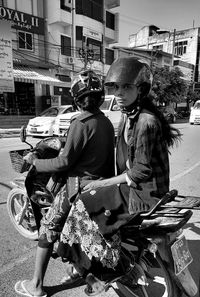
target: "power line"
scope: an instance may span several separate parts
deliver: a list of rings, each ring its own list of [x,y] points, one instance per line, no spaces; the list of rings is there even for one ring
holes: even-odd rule
[[[146,21],[139,19],[131,17],[127,15],[122,14],[120,13],[119,15],[122,20],[123,18],[128,22],[129,19],[131,23],[132,22],[135,23],[136,22],[143,23],[149,25],[151,24]]]

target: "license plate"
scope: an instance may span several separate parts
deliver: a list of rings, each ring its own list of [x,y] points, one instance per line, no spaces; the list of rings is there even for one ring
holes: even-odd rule
[[[174,243],[171,247],[172,255],[174,262],[174,266],[176,276],[177,275],[181,273],[193,260],[192,256],[189,250],[185,236],[182,236],[181,238],[174,242]]]
[[[31,128],[31,132],[37,132],[37,128]]]

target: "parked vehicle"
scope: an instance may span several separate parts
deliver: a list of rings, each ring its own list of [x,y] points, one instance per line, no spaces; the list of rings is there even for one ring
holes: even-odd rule
[[[48,108],[44,111],[38,116],[34,118],[29,120],[27,127],[27,134],[31,136],[38,136],[43,137],[52,136],[53,134],[53,125],[57,116],[61,114],[64,114],[72,112],[74,110],[72,105],[62,105],[58,107],[57,106]]]
[[[180,102],[179,104],[178,102],[176,108],[177,120],[178,118],[181,119],[189,117],[190,114],[187,102]]]
[[[122,251],[130,260],[131,264],[129,272],[124,275],[118,276],[112,280],[108,279],[108,275],[101,275],[102,279],[106,284],[106,291],[112,286],[119,296],[134,297],[152,297],[156,290],[156,297],[182,297],[184,292],[188,296],[196,296],[198,289],[189,271],[188,267],[192,260],[192,256],[188,248],[187,241],[182,232],[182,229],[191,217],[193,213],[191,209],[200,209],[200,197],[183,196],[179,195],[176,190],[172,190],[159,200],[157,204],[149,211],[141,214],[133,219],[119,230],[122,242]],[[27,176],[20,182],[14,181],[13,188],[8,195],[7,203],[8,213],[15,228],[25,237],[31,239],[37,239],[37,232],[33,212],[31,206],[30,199],[36,199],[41,206],[42,210],[46,211],[52,202],[59,187],[59,183],[51,183],[51,187],[49,187],[49,176],[45,175],[46,180],[39,178],[33,166],[26,167],[23,162],[23,158],[17,158],[16,151],[12,151],[10,154],[15,170],[20,168],[20,172],[27,171]],[[31,148],[39,157],[46,158],[58,155],[62,146],[57,136],[39,141],[35,148]],[[32,187],[26,188],[24,182],[27,178],[31,178]],[[21,135],[21,140],[26,143],[25,129],[23,129]],[[135,274],[135,266],[137,269],[137,274]]]
[[[162,112],[169,123],[175,123],[176,121],[177,115],[173,107],[169,106],[160,106],[158,107],[161,112],[162,110]]]
[[[200,124],[200,100],[197,100],[194,105],[194,106],[191,107],[190,117],[189,118],[189,122],[191,125],[196,124]]]
[[[72,118],[78,116],[80,113],[80,111],[73,111],[75,112],[70,112],[65,114],[59,115],[57,116],[53,125],[53,135],[56,136],[62,136],[68,131]]]
[[[105,115],[109,118],[113,125],[115,130],[115,135],[117,135],[118,126],[121,116],[121,112],[116,102],[115,96],[111,95],[106,95],[103,103],[100,108]],[[62,114],[57,117],[55,121],[55,123],[53,127],[53,134],[58,136],[62,136],[66,133],[69,128],[71,120],[74,116],[78,116],[79,112],[74,112],[72,113]]]

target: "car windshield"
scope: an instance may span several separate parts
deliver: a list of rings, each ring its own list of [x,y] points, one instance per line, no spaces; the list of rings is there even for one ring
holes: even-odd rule
[[[100,107],[101,110],[109,110],[109,107],[112,99],[108,99],[103,102],[103,103]]]
[[[53,117],[58,115],[58,109],[56,106],[55,108],[51,107],[52,108],[49,108],[43,111],[39,116],[46,117]]]
[[[67,108],[66,106],[64,107],[65,106],[61,107],[63,106],[59,107],[58,115],[59,114],[63,114],[71,112],[74,112],[75,111],[73,107],[74,106],[70,106],[70,104]]]
[[[43,111],[39,116],[46,117],[54,117],[60,114],[65,113],[71,112],[74,111],[73,106],[69,106],[71,105],[67,106],[53,107],[51,107]]]
[[[194,106],[194,109],[200,109],[200,102],[196,102]]]

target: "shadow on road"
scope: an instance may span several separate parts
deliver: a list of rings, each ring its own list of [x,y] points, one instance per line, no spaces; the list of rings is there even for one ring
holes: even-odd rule
[[[85,281],[82,279],[78,279],[72,284],[63,284],[52,286],[44,286],[45,293],[46,291],[49,297],[52,296],[57,293],[63,291],[69,290],[80,287],[81,286],[85,285]]]
[[[4,202],[0,202],[0,205],[4,205],[8,203],[6,201]]]
[[[8,188],[10,190],[13,188],[9,185],[5,183],[1,182],[0,181],[0,186],[2,186]]]
[[[200,227],[196,226],[196,222],[192,223],[187,223],[186,228],[195,233],[197,234],[195,235],[200,235]],[[200,246],[200,243],[199,244]]]

